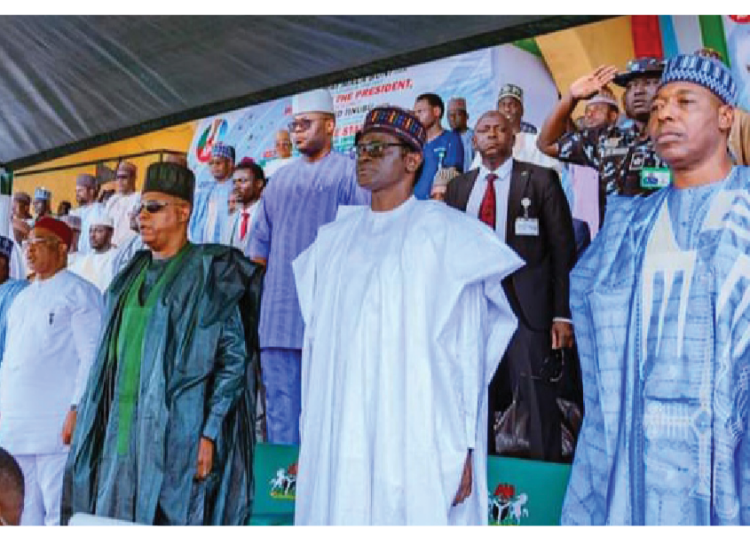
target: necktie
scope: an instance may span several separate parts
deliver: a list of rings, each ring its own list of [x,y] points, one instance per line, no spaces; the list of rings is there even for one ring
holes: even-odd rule
[[[250,214],[246,212],[243,211],[241,214],[242,219],[241,223],[240,232],[240,239],[243,241],[247,232],[248,224],[248,222]]]
[[[497,179],[497,175],[493,173],[487,174],[487,187],[479,209],[479,219],[494,230],[496,223],[496,198],[494,186],[494,180]]]

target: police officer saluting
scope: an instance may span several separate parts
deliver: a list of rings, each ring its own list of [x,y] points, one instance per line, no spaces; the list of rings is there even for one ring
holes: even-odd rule
[[[546,154],[564,161],[597,169],[600,175],[599,191],[600,221],[603,221],[607,196],[612,194],[626,196],[647,195],[658,189],[668,185],[671,177],[666,165],[655,153],[645,128],[649,118],[650,109],[663,69],[663,62],[653,58],[642,58],[628,62],[626,71],[618,74],[615,66],[601,66],[591,73],[573,82],[568,93],[564,95],[543,125],[537,141],[539,149]],[[591,97],[611,82],[626,89],[623,98],[627,119],[611,126],[603,126],[566,133],[566,123],[578,102]]]

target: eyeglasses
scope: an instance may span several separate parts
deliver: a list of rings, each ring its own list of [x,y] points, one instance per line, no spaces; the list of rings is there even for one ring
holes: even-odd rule
[[[50,243],[55,244],[61,241],[56,238],[51,237],[47,238],[39,238],[27,239],[23,244],[22,249],[27,250],[39,246],[45,243]]]
[[[164,209],[166,206],[171,205],[178,206],[178,203],[173,203],[165,201],[149,200],[150,201],[143,202],[136,206],[134,210],[134,214],[137,215],[141,213],[141,211],[146,210],[150,214],[155,214]]]
[[[289,132],[293,132],[297,130],[306,131],[311,127],[314,120],[305,118],[297,120],[289,121],[288,128]]]
[[[357,157],[360,158],[366,154],[372,158],[379,158],[383,156],[387,147],[398,146],[405,147],[409,146],[404,143],[390,143],[373,142],[369,143],[362,143],[355,146],[354,149]]]
[[[288,129],[291,134],[297,130],[306,131],[312,126],[313,122],[323,120],[327,117],[318,117],[313,119],[307,118],[302,118],[293,120],[288,123]]]

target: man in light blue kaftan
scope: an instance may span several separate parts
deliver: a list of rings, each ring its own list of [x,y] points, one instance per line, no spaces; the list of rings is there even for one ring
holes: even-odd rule
[[[354,159],[331,150],[335,120],[332,97],[327,90],[315,90],[293,98],[294,119],[290,126],[291,136],[302,157],[278,170],[264,191],[253,218],[253,225],[246,253],[251,259],[267,266],[261,303],[259,333],[260,338],[262,379],[266,392],[267,438],[271,443],[299,444],[299,424],[301,388],[301,353],[303,341],[304,323],[297,298],[291,262],[314,241],[319,227],[334,220],[339,206],[369,204],[370,194],[357,185]]]
[[[7,312],[16,295],[29,284],[25,279],[14,279],[10,277],[10,263],[14,253],[14,242],[10,237],[0,236],[0,365],[3,359],[6,334],[7,318],[6,320]]]
[[[682,55],[668,60],[651,113],[649,132],[660,157],[671,166],[672,185],[646,198],[622,199],[609,209],[604,228],[571,274],[571,305],[580,353],[586,413],[562,513],[562,524],[675,525],[750,524],[750,433],[748,423],[750,376],[750,168],[733,166],[727,152],[727,139],[732,121],[736,87],[727,68],[713,59]]]
[[[229,197],[235,187],[231,178],[235,163],[235,152],[234,147],[218,142],[213,146],[209,163],[212,179],[196,183],[194,198],[194,208],[189,225],[189,239],[195,243],[222,243],[222,237],[230,223],[229,204]]]

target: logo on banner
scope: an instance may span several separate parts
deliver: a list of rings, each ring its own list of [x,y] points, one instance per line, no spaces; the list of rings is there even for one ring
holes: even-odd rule
[[[528,495],[525,493],[516,494],[515,485],[504,483],[499,483],[494,493],[489,495],[489,525],[495,525],[514,526],[521,525],[521,521],[523,517],[528,517],[529,513],[526,507],[528,500]]]
[[[750,15],[731,15],[728,17],[736,23],[741,24],[745,24],[750,23]]]
[[[226,120],[217,117],[203,132],[198,142],[196,149],[196,156],[199,162],[204,163],[209,161],[213,145],[223,140],[226,135],[228,129],[228,125]]]
[[[295,500],[296,494],[296,486],[297,464],[295,463],[286,468],[279,468],[276,473],[276,476],[269,481],[271,485],[270,494],[274,499]]]

